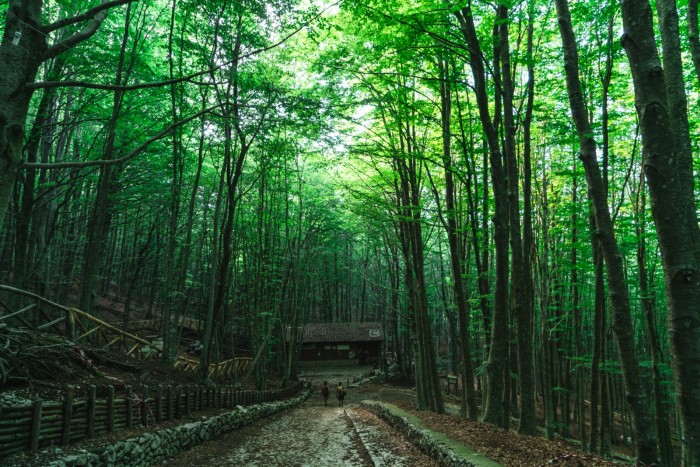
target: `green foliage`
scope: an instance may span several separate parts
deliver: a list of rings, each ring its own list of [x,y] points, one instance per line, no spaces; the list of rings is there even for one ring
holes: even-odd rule
[[[454,13],[462,6],[433,1],[347,1],[339,3],[177,0],[170,45],[171,2],[133,2],[120,82],[116,83],[127,7],[113,8],[92,40],[68,51],[58,80],[131,86],[189,77],[177,82],[118,93],[113,159],[123,157],[153,138],[134,158],[115,166],[110,190],[112,223],[100,258],[105,295],[113,282],[124,296],[131,283],[140,313],[159,297],[171,297],[177,313],[204,319],[226,246],[231,249],[220,324],[231,343],[255,350],[266,342],[268,364],[283,352],[285,327],[295,322],[376,320],[387,324],[387,340],[407,347],[412,331],[408,301],[406,245],[401,229],[420,222],[429,313],[443,359],[455,304],[445,219],[456,218],[472,342],[477,375],[482,378],[490,334],[487,330],[494,294],[494,202],[484,133],[479,120],[468,50]],[[564,81],[561,46],[552,7],[545,2],[508,2],[515,103],[516,149],[521,165],[525,150],[523,128],[528,91],[526,37],[530,12],[533,16],[535,85],[531,135],[533,244],[524,245],[533,262],[534,333],[539,359],[546,341],[571,372],[590,373],[594,342],[595,276],[589,203]],[[616,35],[622,25],[612,2],[570,2],[579,46],[584,97],[596,140],[603,142],[603,94],[607,93],[607,138],[607,178],[609,203],[631,293],[638,351],[646,374],[652,365],[640,301],[651,298],[662,356],[669,354],[661,258],[648,204],[642,209],[639,187],[642,143],[638,134],[630,74],[618,40],[608,36],[608,25]],[[85,234],[102,174],[94,165],[36,171],[29,248],[15,252],[18,218],[26,185],[18,180],[11,222],[2,237],[0,277],[10,281],[9,268],[26,255],[34,275],[30,281],[52,291],[60,275],[63,287],[83,281]],[[116,90],[79,86],[54,88],[49,122],[38,121],[41,162],[81,164],[105,159]],[[487,67],[489,107],[493,115],[503,107],[497,96],[493,3],[471,3]],[[450,85],[451,123],[447,154],[459,199],[451,213],[444,203],[446,184],[440,90]],[[95,2],[46,1],[46,22],[83,11]],[[611,336],[600,370],[612,378],[622,374]],[[636,254],[641,241],[645,241],[649,293],[642,297]],[[27,126],[29,132],[47,87],[34,93]],[[670,364],[658,362],[664,389],[672,399]],[[485,260],[486,293],[479,289],[477,261]],[[231,179],[242,148],[247,150],[236,187]],[[181,290],[169,291],[166,279],[168,263]],[[415,198],[401,198],[409,172]],[[222,229],[229,221],[233,227],[229,245],[223,245]],[[188,119],[209,106],[212,110],[168,131],[168,125]],[[576,390],[557,380],[552,389],[559,393]],[[691,105],[690,126],[697,133],[697,113]],[[39,72],[39,82],[50,77],[48,65]],[[68,293],[50,292],[69,302]],[[609,62],[610,81],[603,79]]]

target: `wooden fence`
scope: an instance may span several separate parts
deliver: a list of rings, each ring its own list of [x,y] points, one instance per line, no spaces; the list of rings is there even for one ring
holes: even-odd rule
[[[12,454],[28,450],[34,452],[43,447],[53,445],[66,445],[96,436],[138,426],[146,427],[150,424],[179,418],[207,408],[233,408],[239,405],[250,405],[289,398],[302,389],[302,382],[291,387],[275,391],[259,391],[237,390],[230,386],[144,386],[135,392],[128,386],[124,398],[116,398],[113,385],[99,389],[89,385],[87,397],[83,399],[76,399],[74,389],[66,390],[62,402],[47,402],[39,400],[28,406],[10,406],[0,407],[0,460]]]
[[[227,360],[217,363],[210,363],[208,370],[208,374],[209,378],[215,381],[232,381],[234,377],[234,372],[238,372],[238,374],[245,374],[251,367],[253,359],[249,357],[238,357],[236,358]],[[174,367],[185,372],[195,373],[199,370],[200,361],[179,356],[178,357]]]
[[[139,360],[147,360],[160,358],[162,347],[133,334],[126,332],[114,325],[101,320],[83,311],[73,308],[60,305],[33,293],[0,284],[0,291],[17,294],[31,298],[37,302],[13,312],[0,315],[0,322],[6,321],[12,318],[17,320],[29,329],[41,331],[50,331],[67,336],[76,342],[89,341],[91,345],[113,350],[121,349],[129,356]],[[234,381],[234,372],[245,373],[251,369],[253,359],[248,357],[237,357],[237,358],[209,364],[208,375],[212,380],[222,383]],[[182,356],[176,356],[175,368],[190,373],[197,372],[199,367],[199,360],[192,359]],[[32,326],[22,315],[38,308],[45,323],[39,326]],[[55,319],[49,317],[39,304],[43,304],[60,310],[65,315]],[[190,318],[189,325],[193,326],[195,321]],[[7,305],[3,304],[8,311]]]

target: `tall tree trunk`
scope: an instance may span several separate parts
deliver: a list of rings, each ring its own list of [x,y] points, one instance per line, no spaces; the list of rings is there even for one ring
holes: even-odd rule
[[[215,298],[218,280],[218,267],[220,243],[219,233],[221,220],[221,213],[224,196],[225,174],[226,168],[224,163],[220,176],[214,211],[213,221],[213,230],[211,240],[212,244],[209,262],[209,279],[207,287],[206,313],[204,320],[204,330],[202,344],[202,349],[198,371],[198,377],[203,381],[208,381],[208,369],[210,358],[210,352],[213,333],[214,329],[215,305]]]
[[[635,454],[639,462],[650,464],[657,461],[656,435],[649,405],[649,398],[642,380],[634,339],[634,332],[631,320],[629,298],[621,256],[614,234],[603,183],[596,157],[596,146],[585,109],[578,72],[578,51],[572,27],[567,0],[555,0],[564,51],[564,65],[568,92],[573,119],[579,135],[580,149],[579,157],[584,165],[589,194],[593,204],[597,237],[599,238],[606,266],[612,317],[612,326],[615,333],[626,387],[626,397],[631,410],[636,437],[635,442]]]
[[[486,365],[487,390],[483,413],[483,420],[506,428],[509,414],[505,414],[503,406],[504,396],[504,373],[508,367],[508,223],[507,196],[503,165],[503,157],[500,150],[498,133],[491,119],[485,81],[486,77],[484,64],[471,10],[468,6],[455,13],[470,51],[470,64],[474,78],[477,102],[482,126],[487,137],[495,208],[494,219],[494,238],[496,254],[496,273],[493,308],[493,321],[490,339],[490,351]]]
[[[22,187],[21,204],[16,222],[15,247],[15,262],[17,266],[14,279],[19,288],[30,290],[29,283],[29,278],[34,260],[29,250],[30,229],[35,199],[36,169],[30,166],[25,172]],[[55,89],[48,89],[42,95],[36,113],[33,124],[28,136],[26,144],[26,154],[27,162],[36,162],[40,144],[47,128],[51,123],[51,114],[55,111],[54,106]],[[48,80],[57,80],[62,72],[65,59],[60,55],[54,61],[48,74]],[[2,223],[0,219],[0,230]]]
[[[700,35],[698,25],[698,0],[688,0],[688,8],[687,12],[688,18],[687,22],[689,43],[691,55],[695,70],[695,77],[697,81],[700,81]],[[700,83],[696,81],[696,85]]]
[[[452,171],[451,138],[451,96],[449,68],[447,62],[439,61],[440,71],[442,79],[440,84],[443,149],[443,161],[445,176],[445,196],[447,211],[447,231],[453,280],[454,296],[458,315],[461,357],[461,367],[465,404],[467,417],[473,420],[478,417],[474,384],[469,327],[469,310],[463,283],[460,244],[457,229],[454,181]]]
[[[663,49],[663,68],[660,62],[650,4],[644,0],[624,0],[622,4],[622,14],[625,33],[622,42],[629,61],[635,89],[635,99],[643,140],[643,163],[648,185],[664,273],[668,312],[667,316],[675,390],[677,395],[682,432],[682,462],[684,466],[700,465],[700,386],[696,378],[700,373],[700,299],[700,233],[696,218],[692,155],[687,118],[688,111],[682,65],[677,13],[675,2],[664,0],[658,1],[659,23]]]
[[[603,267],[601,251],[598,240],[595,236],[595,221],[591,213],[589,220],[595,279],[594,296],[594,314],[593,325],[594,339],[591,364],[591,418],[589,448],[593,452],[597,452],[599,445],[598,441],[599,433],[600,415],[600,399],[601,393],[600,389],[601,385],[600,366],[602,342],[604,337],[601,333],[602,328],[604,330],[603,320],[601,316],[604,307],[603,298],[604,290]]]
[[[527,49],[527,71],[528,75],[527,90],[527,99],[523,124],[523,286],[524,300],[522,324],[524,328],[523,332],[528,336],[529,342],[523,341],[523,345],[529,344],[530,350],[525,352],[525,357],[530,359],[530,367],[521,369],[523,373],[519,375],[524,387],[530,389],[526,395],[520,388],[521,411],[529,413],[533,416],[532,426],[527,425],[518,429],[522,433],[529,433],[529,429],[536,430],[535,407],[535,382],[533,361],[534,353],[532,338],[534,330],[533,325],[534,306],[533,293],[533,259],[535,247],[532,222],[532,178],[531,155],[531,127],[534,104],[535,84],[533,42],[535,15],[535,0],[528,2]],[[521,422],[525,414],[521,413]],[[530,377],[530,382],[523,379]],[[527,408],[530,404],[533,408]]]
[[[487,151],[484,150],[481,208],[482,223],[480,227],[477,216],[479,209],[479,201],[475,194],[478,190],[476,167],[473,153],[474,143],[473,132],[470,127],[468,138],[459,97],[461,93],[457,92],[455,96],[458,109],[457,113],[461,138],[461,148],[463,157],[467,170],[465,180],[467,200],[471,245],[474,252],[474,258],[477,275],[477,281],[482,322],[484,337],[484,354],[487,358],[489,351],[489,340],[491,325],[491,311],[489,307],[488,298],[490,290],[488,264],[488,241],[489,237],[488,226],[488,168]]]
[[[43,0],[11,0],[5,16],[2,41],[0,43],[0,100],[3,104],[0,108],[0,232],[2,232],[9,203],[22,161],[22,152],[26,120],[34,88],[29,86],[33,83],[41,64],[60,55],[93,36],[97,31],[106,17],[109,9],[130,1],[106,3],[89,10],[93,15],[63,18],[58,22],[48,25],[43,24]],[[50,31],[62,39],[51,45],[46,44]],[[66,28],[72,28],[69,34],[65,34]]]
[[[177,338],[176,294],[184,292],[174,287],[178,284],[175,278],[175,261],[179,218],[183,168],[184,166],[179,128],[175,127],[172,132],[172,156],[169,207],[168,240],[166,255],[166,272],[164,284],[164,309],[162,329],[163,349],[162,357],[164,362],[171,364],[175,361],[178,347]],[[168,53],[169,77],[171,81],[175,78],[174,67],[175,54],[173,45],[174,39],[177,0],[172,0],[168,38]],[[170,85],[170,111],[173,124],[176,124],[180,120],[178,110],[181,104],[178,100],[176,83]]]
[[[571,281],[572,308],[574,315],[574,326],[575,356],[577,359],[583,356],[582,334],[581,330],[582,324],[582,311],[580,307],[580,292],[578,270],[578,252],[577,247],[579,231],[578,224],[578,211],[579,207],[578,196],[578,178],[574,175],[572,191],[571,249],[570,253],[571,271]],[[580,441],[583,449],[586,450],[588,445],[586,438],[586,414],[585,395],[586,393],[584,385],[585,378],[584,367],[578,360],[575,364],[576,386],[575,396],[576,400],[577,426]]]
[[[656,430],[658,434],[661,465],[674,465],[674,456],[669,423],[670,415],[666,410],[664,405],[665,399],[664,392],[661,387],[663,380],[659,367],[662,362],[662,352],[657,334],[654,316],[654,293],[647,269],[646,241],[645,237],[647,229],[645,216],[646,208],[646,195],[644,187],[644,175],[640,172],[639,187],[637,194],[635,232],[637,239],[637,261],[642,310],[645,320],[648,344],[650,349],[652,365],[652,385],[655,413]]]
[[[518,432],[524,434],[535,434],[537,425],[535,411],[532,332],[527,281],[524,269],[523,246],[521,236],[519,182],[519,171],[516,152],[513,98],[513,88],[509,40],[508,11],[506,6],[502,5],[499,8],[499,34],[502,72],[501,79],[505,130],[505,152],[508,198],[508,209],[511,257],[511,282],[513,289],[513,310],[516,327],[518,390],[520,397],[519,423]]]
[[[555,332],[552,325],[553,319],[551,315],[552,301],[552,283],[550,263],[550,247],[551,249],[549,203],[547,171],[542,169],[542,178],[541,183],[542,189],[540,214],[541,234],[541,252],[539,256],[539,281],[540,285],[539,296],[540,324],[541,330],[542,376],[545,434],[548,439],[554,439],[556,431],[556,393],[554,389],[554,373],[552,335]]]
[[[100,168],[99,181],[94,205],[88,225],[87,239],[83,261],[83,278],[79,294],[78,307],[85,312],[92,313],[96,304],[98,296],[98,282],[100,269],[102,265],[106,242],[112,223],[112,212],[113,202],[111,198],[118,169],[112,165],[105,165]],[[116,142],[117,123],[119,119],[124,92],[118,88],[113,93],[112,111],[107,126],[107,137],[103,151],[103,160],[109,160],[113,159]],[[128,43],[131,20],[131,4],[127,9],[116,74],[114,84],[121,87],[128,79],[128,70],[125,63],[126,59],[126,48]]]

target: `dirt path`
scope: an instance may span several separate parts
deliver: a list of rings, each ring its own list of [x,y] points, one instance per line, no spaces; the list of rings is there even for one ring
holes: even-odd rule
[[[367,396],[378,395],[351,391],[343,409],[336,406],[337,402],[331,398],[328,406],[324,406],[320,395],[315,395],[295,409],[266,419],[226,435],[215,441],[198,446],[169,460],[167,465],[178,466],[197,466],[204,465],[227,466],[242,465],[254,467],[271,466],[381,466],[436,465],[434,461],[423,454],[387,424],[371,413],[359,407],[359,401]]]
[[[361,449],[357,435],[343,409],[336,407],[314,407],[304,403],[301,407],[274,417],[242,436],[234,436],[230,442],[228,451],[217,460],[216,465],[244,465],[248,466],[293,465],[336,465],[359,466],[371,465]]]

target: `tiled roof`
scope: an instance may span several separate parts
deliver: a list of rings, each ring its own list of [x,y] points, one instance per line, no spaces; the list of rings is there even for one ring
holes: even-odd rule
[[[384,341],[384,335],[381,324],[377,322],[365,322],[361,323],[315,323],[304,325],[302,340],[303,343],[323,342],[353,342],[380,341]]]

